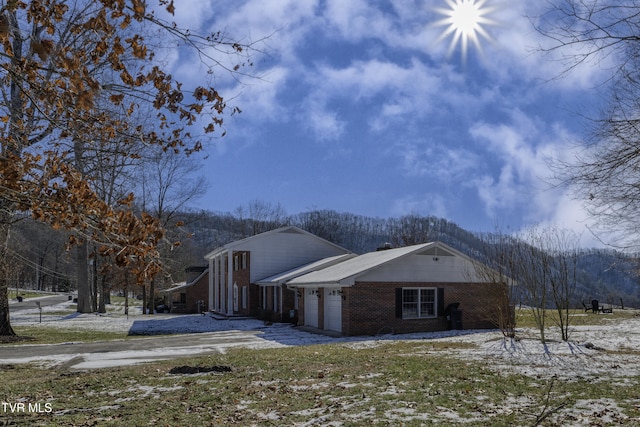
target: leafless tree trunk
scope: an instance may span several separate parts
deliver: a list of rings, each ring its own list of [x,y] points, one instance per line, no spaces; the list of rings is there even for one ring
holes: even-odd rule
[[[535,228],[531,228],[525,231],[521,239],[515,246],[514,255],[511,259],[511,265],[510,269],[516,281],[517,280],[524,304],[530,309],[539,332],[541,342],[546,343],[545,329],[546,327],[546,311],[548,303],[549,293],[549,261],[548,256],[543,250],[539,249],[539,241],[540,237],[537,233]]]
[[[11,219],[7,212],[0,211],[0,236],[4,239],[0,241],[0,336],[16,336],[11,326],[10,321],[8,294],[9,285],[10,281],[9,276],[11,270],[9,264],[9,251],[8,244],[10,237],[10,233]]]
[[[544,230],[544,251],[550,255],[550,287],[556,314],[555,318],[561,333],[562,340],[568,341],[570,336],[571,312],[572,303],[575,297],[575,292],[577,281],[578,241],[577,236],[571,232],[553,227]]]
[[[568,340],[570,331],[570,315],[571,303],[574,296],[576,284],[576,270],[578,255],[578,241],[576,236],[569,232],[553,227],[542,228],[538,227],[530,227],[521,236],[522,240],[513,259],[513,266],[514,276],[522,289],[524,302],[530,309],[540,333],[541,341],[546,342],[545,331],[547,320],[547,310],[554,309],[556,314],[555,320],[560,330],[563,341]]]
[[[486,284],[484,294],[487,300],[484,304],[487,320],[493,323],[502,333],[505,338],[516,338],[516,321],[514,308],[515,304],[514,281],[509,270],[512,266],[512,260],[514,245],[514,239],[500,232],[482,236],[482,248],[477,255],[478,261],[474,263],[474,270],[469,274],[476,279]]]
[[[93,302],[91,288],[91,283],[89,279],[89,259],[87,254],[88,250],[88,244],[86,241],[76,247],[76,262],[77,264],[76,287],[78,291],[77,304],[77,313],[91,313],[93,309]]]

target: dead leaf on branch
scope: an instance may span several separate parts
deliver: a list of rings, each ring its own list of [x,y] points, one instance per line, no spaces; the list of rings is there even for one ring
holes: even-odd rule
[[[81,172],[73,169],[73,153],[46,153],[33,146],[33,141],[51,141],[54,150],[72,146],[76,138],[91,143],[131,138],[147,147],[154,145],[185,154],[201,150],[202,143],[191,138],[189,127],[195,124],[205,109],[212,122],[201,126],[210,133],[223,124],[221,115],[226,108],[223,98],[212,87],[196,89],[197,101],[186,105],[183,87],[154,62],[143,37],[131,24],[134,19],[154,22],[144,0],[87,0],[81,13],[77,13],[63,0],[13,1],[9,0],[0,14],[0,49],[5,61],[0,66],[6,84],[19,82],[22,93],[10,105],[18,107],[0,117],[0,123],[12,124],[11,130],[5,125],[4,146],[14,146],[16,154],[31,151],[42,153],[43,157],[29,159],[25,157],[13,159],[22,163],[16,166],[0,161],[0,198],[10,201],[12,207],[31,211],[34,217],[57,228],[75,230],[79,236],[72,244],[89,238],[98,240],[107,256],[117,256],[117,263],[134,265],[141,276],[148,277],[161,269],[156,247],[165,232],[152,216],[130,212],[134,200],[127,198],[126,203],[112,207],[101,201]],[[123,108],[126,116],[133,116],[146,106],[152,105],[158,109],[158,124],[152,132],[128,122],[129,118],[119,120],[104,112],[100,99]],[[37,34],[24,44],[31,54],[22,53],[12,41],[13,34]],[[103,73],[118,76],[122,81],[109,87],[101,87]],[[171,15],[175,12],[174,0],[158,0]],[[179,28],[176,33],[187,40],[193,34]],[[212,46],[223,42],[219,35],[209,40]],[[232,47],[240,53],[243,47],[238,44]],[[14,32],[11,25],[21,26]],[[59,37],[65,32],[68,38]],[[45,62],[52,67],[42,67]]]

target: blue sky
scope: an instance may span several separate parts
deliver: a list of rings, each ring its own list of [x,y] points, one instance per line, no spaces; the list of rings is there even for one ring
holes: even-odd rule
[[[281,205],[290,214],[316,209],[328,209],[378,217],[400,216],[409,213],[442,216],[472,231],[491,231],[496,225],[516,229],[531,224],[551,224],[583,232],[586,218],[579,201],[569,199],[567,188],[552,188],[549,183],[548,158],[570,160],[577,152],[574,143],[583,136],[586,124],[580,115],[596,112],[602,102],[599,86],[606,78],[606,62],[586,64],[557,79],[564,66],[560,54],[543,55],[535,48],[550,43],[533,30],[530,20],[542,13],[546,1],[486,0],[481,9],[497,25],[483,25],[491,39],[480,37],[481,51],[472,45],[464,58],[459,42],[450,53],[450,36],[439,41],[446,27],[433,25],[447,16],[437,10],[451,9],[452,0],[222,0],[215,1],[181,0],[176,7],[177,23],[202,30],[222,30],[245,42],[261,40],[251,72],[260,78],[244,78],[239,83],[222,73],[215,79],[224,96],[243,113],[225,119],[226,136],[210,143],[203,170],[210,184],[207,193],[194,207],[228,212],[255,199]],[[202,71],[195,58],[175,58],[176,79],[195,82]]]

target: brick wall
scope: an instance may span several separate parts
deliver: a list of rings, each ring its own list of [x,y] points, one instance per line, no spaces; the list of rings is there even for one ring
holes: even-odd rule
[[[258,290],[260,297],[259,309],[256,316],[260,319],[273,322],[281,322],[297,324],[298,318],[297,312],[295,310],[293,318],[290,315],[291,310],[294,310],[294,306],[296,295],[295,291],[289,289],[282,285],[281,286],[281,302],[282,311],[273,311],[274,293],[274,287],[270,286],[266,288],[267,304],[267,308],[263,309],[262,294],[263,291],[260,287]]]
[[[282,295],[282,317],[280,321],[290,323],[297,324],[298,319],[298,315],[295,309],[295,300],[297,297],[296,291],[286,288],[288,287],[283,286]],[[293,312],[293,317],[289,315]]]
[[[460,303],[459,309],[462,313],[462,325],[464,329],[472,329],[495,328],[488,313],[488,308],[493,302],[486,287],[494,285],[458,283],[363,283],[357,282],[354,287],[344,289],[344,296],[342,312],[343,335],[373,335],[383,333],[404,333],[448,330],[448,323],[445,317],[421,319],[404,319],[396,317],[396,288],[444,288],[444,308],[455,301]]]
[[[200,309],[205,311],[208,304],[208,274],[202,277],[193,285],[187,288],[186,289],[186,313],[199,313],[198,301],[204,301],[204,306]]]
[[[247,315],[251,315],[252,293],[250,289],[250,252],[244,251],[237,251],[232,253],[234,258],[232,266],[233,270],[233,281],[238,287],[238,310],[233,311],[236,314]],[[243,288],[246,288],[247,296],[247,304],[246,308],[243,308],[242,300]],[[242,258],[244,253],[246,258],[246,266],[243,268]],[[236,256],[237,258],[237,264],[238,269],[236,269]]]

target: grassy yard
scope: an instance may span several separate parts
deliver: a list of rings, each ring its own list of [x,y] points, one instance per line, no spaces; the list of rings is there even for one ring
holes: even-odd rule
[[[142,366],[82,372],[64,372],[30,366],[0,366],[3,402],[20,402],[40,406],[41,413],[0,414],[0,422],[31,426],[92,425],[118,426],[233,425],[327,425],[333,422],[348,426],[371,425],[451,425],[463,421],[466,426],[482,426],[543,425],[563,425],[575,422],[575,411],[562,412],[594,399],[614,402],[631,419],[640,420],[640,407],[630,391],[640,386],[640,378],[629,378],[625,385],[603,382],[594,387],[588,378],[565,382],[526,377],[522,375],[496,374],[485,365],[448,357],[448,351],[470,345],[421,341],[404,342],[400,341],[373,346],[335,345],[296,347],[271,350],[233,350],[225,354],[147,364]],[[186,372],[199,370],[208,371],[193,375]],[[591,425],[624,425],[624,419],[619,423]]]
[[[570,326],[601,325],[609,324],[612,322],[618,322],[638,315],[638,310],[627,309],[623,310],[619,309],[614,309],[612,314],[592,313],[591,311],[585,312],[584,308],[579,310],[570,310]],[[518,328],[535,328],[536,326],[531,309],[524,308],[520,308],[516,310],[516,323]],[[546,315],[546,327],[552,327],[557,326],[558,313],[554,310],[547,310]]]
[[[149,363],[143,365],[79,372],[28,365],[0,365],[0,399],[5,405],[0,411],[0,425],[49,426],[167,426],[186,425],[199,426],[366,425],[397,426],[448,425],[485,426],[640,425],[639,376],[626,376],[623,383],[598,379],[586,375],[560,381],[551,376],[534,376],[496,371],[485,361],[453,357],[450,352],[475,351],[475,344],[451,341],[416,340],[318,345],[265,350],[233,349],[221,354]],[[18,327],[19,334],[35,336],[39,342],[87,341],[122,338],[120,334],[85,331],[69,331],[36,327]],[[600,325],[633,317],[636,312],[619,310],[610,315],[573,312],[573,325]],[[533,320],[528,310],[518,310],[519,327],[533,326]],[[24,409],[12,412],[8,404],[22,403]]]
[[[17,335],[27,338],[25,342],[32,344],[53,344],[69,342],[87,342],[118,339],[123,339],[128,337],[127,332],[110,332],[81,329],[64,329],[39,325],[37,326],[17,326],[13,328]]]

